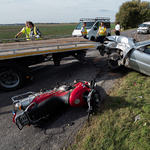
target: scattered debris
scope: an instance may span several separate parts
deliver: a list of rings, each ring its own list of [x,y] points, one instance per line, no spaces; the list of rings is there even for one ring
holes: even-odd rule
[[[109,75],[116,75],[116,73],[109,73]]]
[[[138,114],[135,118],[135,121],[133,122],[135,122],[141,119],[141,118]]]

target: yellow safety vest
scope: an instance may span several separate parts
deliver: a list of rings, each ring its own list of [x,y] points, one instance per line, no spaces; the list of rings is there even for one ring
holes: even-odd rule
[[[84,27],[83,26],[84,30],[83,34],[86,35],[87,35],[87,29]]]
[[[106,34],[106,27],[102,28],[100,25],[99,30],[100,37],[101,36],[105,36]]]
[[[29,40],[30,36],[30,28],[26,27],[24,27],[24,32],[26,35],[27,40]]]

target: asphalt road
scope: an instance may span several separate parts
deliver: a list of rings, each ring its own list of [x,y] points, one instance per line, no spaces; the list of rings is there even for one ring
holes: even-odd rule
[[[33,81],[29,82],[22,88],[16,91],[10,92],[6,92],[0,91],[0,150],[24,150],[56,150],[60,149],[69,145],[74,141],[74,137],[81,128],[82,128],[86,121],[87,115],[85,108],[72,108],[67,106],[55,111],[45,122],[38,127],[31,126],[29,127],[25,127],[20,131],[17,127],[12,120],[13,116],[11,110],[12,112],[12,104],[11,97],[16,95],[30,91],[37,92],[42,88],[51,89],[56,85],[56,81],[63,85],[64,82],[69,83],[73,82],[76,79],[83,79],[89,81],[95,77],[98,84],[98,89],[102,95],[102,98],[104,98],[106,94],[111,88],[119,77],[124,75],[122,71],[112,72],[108,67],[106,61],[106,56],[101,57],[98,50],[93,49],[87,50],[86,64],[81,64],[76,60],[72,57],[65,58],[61,62],[61,66],[55,67],[52,62],[48,62],[33,66],[30,69],[34,77]],[[148,39],[148,35],[136,35],[136,30],[129,30],[120,34],[122,35],[132,37],[139,41]]]

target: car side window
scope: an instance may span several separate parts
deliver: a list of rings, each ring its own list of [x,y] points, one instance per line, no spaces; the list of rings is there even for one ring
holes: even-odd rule
[[[95,25],[98,29],[99,27],[99,23],[98,21]]]
[[[146,45],[148,46],[145,46],[145,48],[144,52],[148,54],[150,54],[150,45]]]

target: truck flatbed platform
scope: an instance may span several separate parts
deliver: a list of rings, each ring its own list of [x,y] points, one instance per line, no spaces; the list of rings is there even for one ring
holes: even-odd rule
[[[0,60],[7,59],[24,57],[28,56],[32,56],[36,55],[57,53],[71,51],[86,49],[88,49],[97,46],[97,43],[95,42],[90,41],[86,39],[84,39],[80,37],[70,37],[68,38],[51,39],[45,40],[38,40],[21,42],[5,43],[1,43],[0,46]]]

